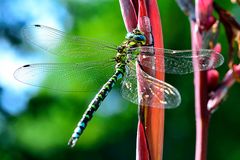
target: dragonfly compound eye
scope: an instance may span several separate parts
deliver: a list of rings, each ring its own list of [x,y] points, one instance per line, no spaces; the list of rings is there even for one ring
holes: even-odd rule
[[[144,45],[146,42],[146,37],[143,35],[134,35],[134,37],[133,37],[135,41]]]

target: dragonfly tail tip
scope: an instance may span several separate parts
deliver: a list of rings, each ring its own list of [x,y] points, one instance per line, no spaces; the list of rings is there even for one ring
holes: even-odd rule
[[[72,149],[74,147],[78,139],[75,137],[71,137],[68,143],[68,147],[69,145]]]

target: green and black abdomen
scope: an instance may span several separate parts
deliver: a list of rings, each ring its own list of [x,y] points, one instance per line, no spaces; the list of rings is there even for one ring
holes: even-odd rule
[[[118,79],[122,78],[123,75],[125,71],[125,65],[120,65],[117,69],[116,67],[116,71],[112,77],[107,81],[96,95],[89,105],[87,109],[82,117],[74,131],[70,140],[69,141],[68,146],[69,144],[72,148],[73,147],[80,136],[82,134],[88,123],[92,118],[95,111],[97,111],[97,110],[102,102],[111,90],[116,83]]]

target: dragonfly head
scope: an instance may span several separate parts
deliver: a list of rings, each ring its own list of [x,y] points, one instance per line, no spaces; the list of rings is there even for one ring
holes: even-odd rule
[[[130,41],[129,42],[129,46],[132,47],[140,45],[145,45],[146,43],[146,36],[145,38],[144,33],[137,29],[134,29],[133,32],[131,32],[127,33],[126,38],[125,36],[126,40]]]

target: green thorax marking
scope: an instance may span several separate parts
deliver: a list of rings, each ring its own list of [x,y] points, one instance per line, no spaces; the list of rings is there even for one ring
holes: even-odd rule
[[[136,29],[132,31],[134,32],[130,32],[126,35],[125,40],[121,45],[117,47],[118,52],[115,58],[115,61],[118,63],[127,64],[129,60],[128,56],[126,55],[130,54],[130,57],[134,57],[138,55],[138,52],[133,52],[128,50],[131,48],[138,47],[146,44],[146,36],[145,38],[144,33],[137,29]]]

